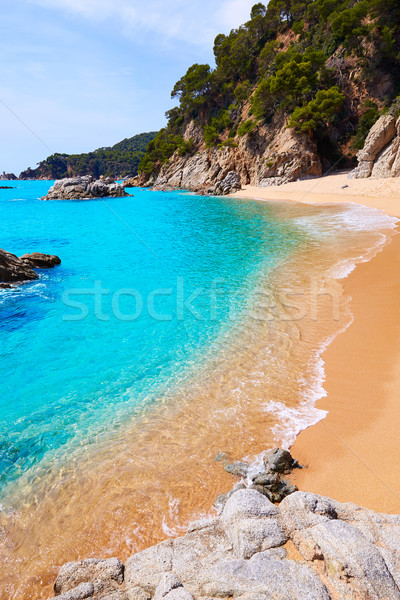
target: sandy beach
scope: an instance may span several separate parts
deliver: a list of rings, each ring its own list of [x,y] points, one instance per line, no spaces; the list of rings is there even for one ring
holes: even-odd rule
[[[400,237],[394,235],[390,243],[369,262],[360,265],[343,281],[344,293],[351,296],[350,308],[355,319],[345,332],[340,333],[324,353],[326,379],[324,387],[328,395],[316,405],[330,412],[325,419],[301,433],[292,447],[293,455],[309,468],[297,472],[293,479],[300,489],[327,495],[342,501],[350,501],[381,512],[400,513],[400,336],[399,304],[400,292]],[[352,180],[342,173],[314,180],[300,181],[278,187],[260,188],[248,187],[234,196],[259,199],[294,200],[308,203],[321,202],[355,202],[382,210],[392,216],[400,217],[400,179]]]

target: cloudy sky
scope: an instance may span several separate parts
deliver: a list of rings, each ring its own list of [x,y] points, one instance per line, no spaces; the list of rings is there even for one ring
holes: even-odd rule
[[[158,129],[165,124],[164,112],[174,105],[170,98],[170,92],[174,84],[194,62],[213,64],[212,45],[217,33],[226,33],[247,20],[254,0],[4,0],[1,7],[0,34],[1,61],[0,68],[0,171],[18,173],[28,166],[35,167],[36,163],[55,151],[72,153],[89,151],[102,146],[108,146],[137,133]]]

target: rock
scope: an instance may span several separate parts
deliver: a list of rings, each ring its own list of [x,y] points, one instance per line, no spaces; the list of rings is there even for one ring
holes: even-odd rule
[[[296,532],[313,526],[330,519],[338,519],[339,504],[328,498],[314,494],[303,492],[295,492],[283,500],[279,506],[280,514],[282,518],[287,532],[291,536]]]
[[[105,178],[94,181],[92,176],[80,176],[82,177],[68,178],[56,181],[50,189],[47,195],[41,198],[44,200],[67,200],[90,199],[112,197],[119,197],[128,196],[123,186],[117,183],[111,178]]]
[[[25,254],[20,257],[20,260],[24,261],[28,265],[34,268],[51,268],[57,265],[61,264],[61,260],[58,256],[54,255],[50,255],[37,252],[33,252],[35,253]]]
[[[292,538],[296,546],[304,558],[309,561],[323,560],[327,576],[340,597],[349,598],[358,597],[367,600],[400,600],[400,592],[379,550],[363,536],[355,526],[340,520],[328,520],[312,527],[296,532]]]
[[[395,118],[391,115],[382,115],[371,128],[365,141],[363,149],[359,151],[357,157],[359,162],[368,161],[374,161],[377,156],[393,139],[396,133],[396,123]]]
[[[182,587],[174,589],[169,593],[165,596],[165,600],[194,600],[194,599],[191,593]]]
[[[282,479],[278,475],[278,486],[277,488],[274,482],[273,486],[273,490],[268,484],[262,485],[253,483],[250,489],[254,489],[268,498],[271,502],[276,503],[280,503],[284,498],[298,490],[297,486],[294,486]]]
[[[138,182],[139,180],[138,176],[134,176],[136,177],[128,177],[123,180],[123,184],[124,188],[129,187],[134,187],[138,186]]]
[[[227,536],[231,542],[236,556],[240,558],[249,558],[262,550],[283,545],[288,540],[278,515],[278,511],[274,505],[257,491],[250,489],[238,491],[232,495],[226,504],[221,517],[221,522]]]
[[[17,180],[17,176],[13,173],[5,173],[4,170],[1,176],[0,174],[0,180]]]
[[[242,461],[237,461],[230,463],[227,461],[223,461],[223,466],[225,471],[235,476],[243,478],[247,477],[247,475],[249,468],[249,464]]]
[[[366,178],[371,176],[376,177],[390,177],[400,175],[400,154],[399,119],[396,124],[395,119],[391,114],[381,116],[371,128],[365,141],[363,149],[357,153],[358,165],[349,175],[350,178]]]
[[[61,568],[55,584],[56,600],[80,600],[86,598],[98,600],[216,600],[221,597],[248,600],[400,600],[400,515],[385,515],[348,503],[343,503],[315,494],[297,491],[286,497],[277,507],[255,489],[240,488],[230,494],[220,517],[203,519],[191,525],[185,535],[162,542],[130,557],[124,568],[118,559],[99,560],[95,559],[66,564]],[[253,484],[274,489],[282,483],[278,473],[267,472],[254,475]],[[288,559],[286,549],[282,546],[289,538],[303,558],[302,562]],[[275,452],[270,455],[282,459],[275,463],[280,468],[289,464],[287,455]]]
[[[4,250],[0,249],[0,288],[5,287],[12,287],[10,284],[20,283],[37,279],[38,276],[29,265],[15,255]]]
[[[112,590],[115,584],[122,584],[124,577],[124,566],[118,558],[102,559],[96,559],[92,558],[81,561],[67,563],[61,567],[54,585],[54,589],[57,594],[63,594],[71,590],[83,582],[89,582],[93,584],[96,592]]]
[[[237,491],[243,489],[247,489],[247,488],[246,484],[241,482],[237,484],[234,488],[225,494],[219,494],[215,502],[215,507],[217,510],[217,514],[221,514],[227,502],[232,495]]]
[[[254,555],[250,560],[240,560],[222,561],[214,567],[199,573],[199,588],[202,594],[214,597],[232,597],[237,598],[249,593],[256,594],[255,598],[266,598],[266,600],[330,600],[329,593],[312,568],[300,564],[290,560],[275,560],[268,551]]]
[[[87,598],[92,598],[94,593],[94,588],[93,584],[86,582],[88,583],[82,583],[77,586],[64,594],[55,597],[50,600],[83,600]]]
[[[141,172],[135,184],[141,187],[153,186],[157,190],[183,189],[205,194],[224,194],[232,192],[244,185],[258,185],[281,184],[303,178],[320,176],[322,172],[322,165],[317,152],[317,147],[307,134],[298,134],[288,127],[283,114],[276,113],[270,125],[259,125],[256,131],[239,138],[235,147],[222,147],[209,149],[205,147],[202,129],[192,121],[188,123],[183,136],[186,140],[193,138],[196,152],[181,157],[177,151],[161,168],[158,174],[152,174],[150,178]]]
[[[173,573],[165,573],[161,578],[154,595],[153,600],[161,600],[174,589],[183,587],[178,577]]]
[[[277,448],[267,453],[264,457],[264,463],[267,470],[273,472],[284,474],[290,473],[293,469],[299,466],[297,461],[292,457],[289,451]]]
[[[223,180],[219,181],[214,187],[210,189],[210,192],[216,195],[226,195],[234,192],[241,189],[240,178],[238,174],[234,171],[229,171]]]

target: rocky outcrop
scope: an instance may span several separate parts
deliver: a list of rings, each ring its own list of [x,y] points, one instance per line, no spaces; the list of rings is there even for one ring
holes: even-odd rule
[[[3,172],[0,176],[0,180],[17,180],[17,176],[13,173],[5,173],[3,170]]]
[[[51,268],[62,263],[59,257],[55,255],[50,255],[37,252],[33,253],[27,254],[22,255],[20,258],[24,263],[33,268],[40,268],[44,269]]]
[[[255,489],[242,489],[233,493],[219,516],[193,523],[184,536],[168,540],[129,557],[124,567],[118,559],[97,560],[93,559],[66,564],[61,568],[55,584],[56,600],[77,600],[85,598],[96,600],[214,600],[222,598],[238,598],[248,600],[400,600],[400,516],[380,514],[349,503],[341,503],[319,495],[298,491],[288,496],[277,507]],[[294,545],[298,553],[298,560],[289,559],[286,552],[290,545]]]
[[[358,166],[350,173],[349,177],[354,178],[366,178],[371,176],[375,178],[383,178],[400,176],[400,118],[396,123],[395,117],[389,114],[381,116],[370,130],[366,139],[362,150],[357,154]]]
[[[9,288],[13,287],[17,284],[37,279],[38,275],[32,268],[50,268],[61,263],[61,261],[56,255],[48,255],[40,253],[25,254],[19,258],[15,255],[4,250],[0,249],[0,288]]]
[[[142,174],[138,179],[136,185],[143,186],[151,186],[157,190],[185,189],[199,193],[212,194],[225,194],[235,191],[244,185],[265,186],[284,183],[303,178],[322,175],[322,166],[314,143],[308,135],[295,133],[293,129],[289,129],[281,117],[277,116],[271,125],[263,125],[241,137],[223,142],[217,147],[210,149],[205,147],[201,129],[192,122],[187,126],[184,136],[185,140],[193,139],[196,152],[181,157],[177,151],[162,167],[156,178],[149,178]]]
[[[56,181],[46,196],[42,197],[42,200],[69,200],[90,199],[112,197],[119,197],[128,196],[123,186],[117,183],[111,178],[106,178],[95,180],[90,176],[81,176],[83,177],[68,178]]]

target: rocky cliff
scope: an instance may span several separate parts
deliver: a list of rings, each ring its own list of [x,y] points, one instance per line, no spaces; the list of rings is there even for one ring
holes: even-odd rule
[[[322,164],[318,155],[316,145],[308,135],[296,133],[293,129],[287,128],[283,119],[276,117],[270,125],[263,125],[239,138],[230,146],[221,145],[216,148],[206,148],[201,128],[191,121],[183,134],[184,140],[194,140],[197,149],[195,153],[181,156],[177,150],[161,169],[157,176],[149,179],[144,175],[140,176],[137,183],[144,186],[152,185],[154,189],[185,189],[201,193],[224,194],[232,192],[246,184],[264,186],[286,183],[297,179],[322,175]]]
[[[371,128],[365,141],[364,148],[357,154],[358,166],[351,172],[350,177],[357,178],[369,178],[367,177],[382,178],[395,177],[400,176],[400,117],[396,120],[393,115],[388,114],[381,116]]]
[[[167,124],[148,145],[138,167],[138,185],[154,185],[155,189],[183,188],[205,193],[226,193],[240,185],[270,185],[318,175],[339,165],[351,167],[356,152],[363,144],[368,131],[380,115],[400,108],[398,80],[400,72],[400,15],[398,3],[381,0],[269,0],[268,4],[256,3],[251,10],[250,19],[229,33],[217,35],[213,46],[215,66],[194,63],[172,88],[171,97],[177,99],[177,106],[167,112]],[[385,157],[385,165],[392,159]]]

